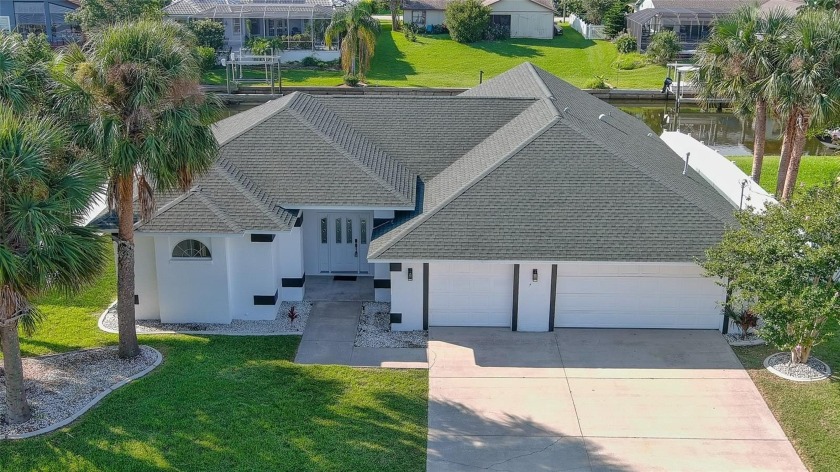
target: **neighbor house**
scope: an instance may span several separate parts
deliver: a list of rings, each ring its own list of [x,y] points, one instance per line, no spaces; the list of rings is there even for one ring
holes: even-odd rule
[[[554,32],[554,7],[551,0],[484,0],[483,4],[492,8],[491,22],[509,27],[513,38],[529,38],[552,39]],[[448,0],[405,0],[403,4],[403,22],[417,25],[423,28],[444,24],[444,14]]]
[[[335,60],[340,56],[335,45],[326,45],[324,38],[324,32],[332,17],[334,7],[331,0],[262,0],[240,1],[218,0],[175,0],[164,8],[164,13],[168,18],[184,22],[195,20],[210,19],[220,22],[225,28],[225,47],[234,51],[245,48],[247,39],[253,37],[275,38],[283,43],[281,57],[284,62],[297,61],[309,56],[324,60]]]
[[[458,96],[312,96],[296,92],[223,120],[214,127],[221,151],[215,166],[186,193],[159,195],[152,219],[136,223],[136,317],[171,322],[229,322],[233,319],[274,319],[281,300],[302,300],[311,281],[332,276],[372,278],[376,301],[390,301],[392,330],[413,330],[436,326],[495,326],[527,331],[547,331],[556,327],[721,328],[724,290],[695,263],[733,221],[733,205],[640,121],[527,62]],[[98,220],[103,227],[114,228],[113,214]]]
[[[31,0],[27,1],[5,0],[0,0],[0,31],[15,31],[25,35],[33,33],[35,34],[44,33],[52,44],[64,44],[77,41],[81,38],[79,28],[65,21],[65,15],[73,11],[79,6],[80,0]]]
[[[746,5],[756,5],[763,10],[783,9],[793,13],[804,4],[804,0],[639,0],[636,4],[637,11],[627,16],[627,31],[636,38],[638,51],[646,51],[652,35],[662,30],[671,30],[677,33],[684,53],[693,53],[699,44],[707,38],[715,21],[719,18],[725,16]]]

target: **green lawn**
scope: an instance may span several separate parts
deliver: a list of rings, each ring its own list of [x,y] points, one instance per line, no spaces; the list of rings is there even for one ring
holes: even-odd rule
[[[650,65],[631,71],[620,71],[613,65],[619,54],[613,44],[607,41],[588,41],[570,27],[564,27],[564,35],[551,40],[513,39],[502,41],[483,41],[467,45],[454,42],[446,35],[418,36],[417,42],[408,42],[401,33],[391,31],[389,23],[383,23],[368,77],[369,85],[409,87],[471,87],[478,84],[480,70],[484,70],[484,78],[488,79],[528,60],[580,88],[595,75],[604,75],[613,86],[626,89],[632,88],[659,89],[667,73],[664,67]],[[283,84],[290,85],[329,86],[340,84],[342,75],[339,71],[299,70],[283,71]],[[224,69],[205,74],[204,82],[210,84],[224,84]],[[264,77],[260,71],[256,77]]]
[[[153,346],[164,354],[164,363],[147,376],[115,392],[69,427],[42,437],[12,442],[0,442],[0,470],[78,471],[203,470],[342,470],[425,471],[427,418],[427,371],[419,370],[354,369],[349,367],[296,365],[292,362],[300,338],[296,336],[252,337],[163,335],[140,337],[141,343]],[[21,341],[26,356],[116,343],[116,335],[101,333],[96,326],[97,317],[113,298],[115,280],[112,269],[94,286],[74,298],[44,297],[39,304],[48,316],[35,336]]]
[[[840,156],[803,156],[798,177],[798,184],[809,186],[829,182],[840,177]],[[779,165],[780,156],[765,156],[760,185],[771,194],[775,192],[776,181]],[[752,163],[752,156],[729,157],[745,172],[750,175]]]

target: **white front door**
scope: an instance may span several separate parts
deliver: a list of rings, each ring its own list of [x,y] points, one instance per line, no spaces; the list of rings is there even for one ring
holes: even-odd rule
[[[372,229],[372,212],[347,212],[345,213],[325,213],[319,215],[321,239],[320,251],[322,260],[327,259],[328,272],[336,273],[369,273],[369,265],[366,258]]]

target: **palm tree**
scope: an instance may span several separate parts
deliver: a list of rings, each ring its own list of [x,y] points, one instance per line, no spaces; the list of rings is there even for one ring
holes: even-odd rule
[[[340,48],[342,65],[345,73],[363,78],[369,68],[371,59],[374,53],[376,38],[379,28],[379,23],[372,16],[372,5],[368,0],[357,3],[351,4],[335,12],[331,22],[325,32],[325,42],[330,45],[334,39],[342,38]]]
[[[23,373],[19,341],[19,327],[30,335],[42,315],[32,303],[32,297],[50,289],[75,290],[90,282],[99,274],[106,259],[107,247],[92,230],[79,226],[101,184],[101,171],[94,161],[79,156],[66,130],[56,120],[16,114],[8,107],[0,111],[0,343],[2,347],[6,389],[6,421],[12,423],[26,422],[31,416],[23,382]]]
[[[782,201],[789,201],[795,189],[800,163],[809,129],[813,126],[821,127],[828,124],[840,117],[840,10],[807,10],[798,14],[793,23],[793,30],[786,42],[787,46],[783,52],[784,62],[780,70],[777,91],[787,97],[787,107],[791,112],[791,122],[795,128],[794,137],[790,145],[790,156],[781,197]]]
[[[48,71],[48,67],[53,58],[52,50],[44,35],[31,35],[25,39],[17,34],[5,34],[0,31],[0,105],[21,112],[30,107],[38,104],[40,96],[44,92]]]
[[[780,9],[762,13],[755,7],[747,6],[717,21],[714,26],[707,42],[703,43],[698,50],[698,65],[700,69],[700,97],[707,102],[713,98],[726,98],[734,104],[736,113],[742,116],[753,116],[755,133],[751,177],[756,183],[760,181],[765,150],[767,118],[772,99],[763,83],[779,66],[780,57],[778,51],[791,19],[790,15]]]
[[[55,93],[56,106],[69,121],[77,124],[74,128],[76,141],[95,155],[107,173],[109,207],[115,210],[118,218],[117,249],[119,353],[124,359],[139,355],[135,324],[134,235],[134,205],[138,207],[141,220],[148,220],[155,210],[154,192],[177,188],[185,191],[192,186],[193,178],[207,171],[217,156],[217,144],[210,127],[220,108],[218,100],[203,93],[199,85],[200,70],[192,50],[193,38],[187,30],[175,22],[144,20],[138,22],[117,24],[94,34],[83,49],[71,48],[62,59],[62,73],[58,75]]]

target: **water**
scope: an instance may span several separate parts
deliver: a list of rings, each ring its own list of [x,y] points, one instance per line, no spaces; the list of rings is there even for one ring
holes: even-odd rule
[[[609,102],[627,113],[643,121],[658,135],[665,131],[680,131],[690,135],[726,156],[751,155],[754,136],[751,122],[747,124],[730,112],[704,111],[697,107],[683,105],[679,114],[674,113],[674,102],[646,102],[634,101],[630,102],[613,101]],[[781,153],[782,140],[781,135],[783,127],[776,119],[769,119],[767,129],[766,155],[777,155]],[[829,155],[837,153],[825,147],[812,137],[806,142],[805,153],[809,155]],[[232,105],[225,110],[222,117],[228,117],[256,106],[249,104]]]

